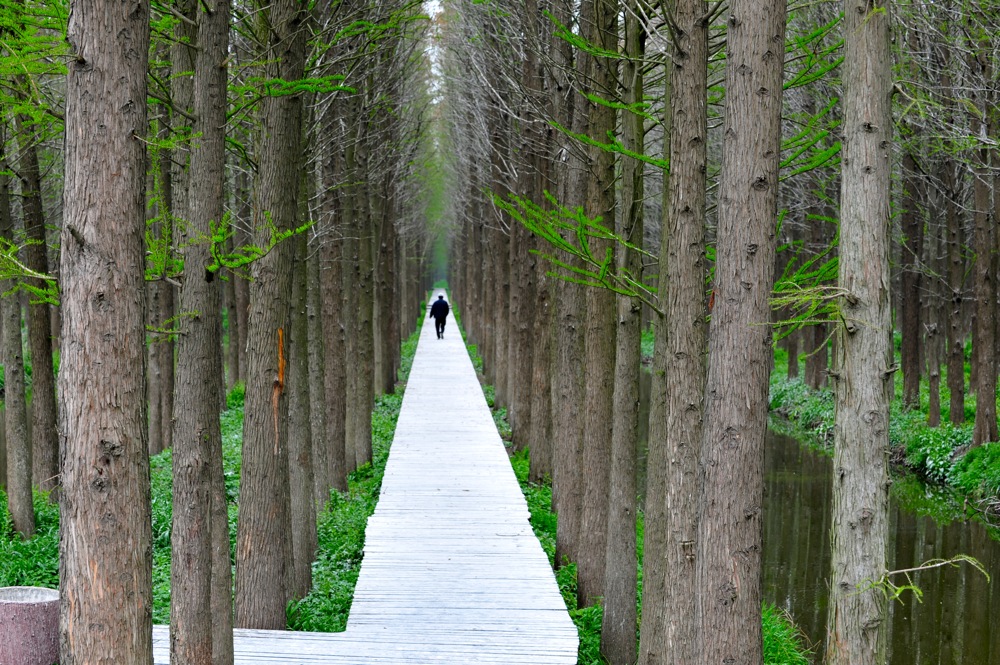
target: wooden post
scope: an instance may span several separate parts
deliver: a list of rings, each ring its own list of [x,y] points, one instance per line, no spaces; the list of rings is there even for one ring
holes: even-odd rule
[[[0,591],[0,663],[17,663],[21,665],[53,665],[59,658],[59,594],[57,590],[38,587],[2,587]]]

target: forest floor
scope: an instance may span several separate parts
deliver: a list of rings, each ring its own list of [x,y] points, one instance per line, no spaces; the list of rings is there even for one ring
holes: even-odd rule
[[[965,402],[964,425],[950,425],[948,409],[949,400],[946,377],[942,376],[942,424],[937,427],[927,426],[928,392],[926,381],[922,383],[920,407],[906,410],[901,399],[901,376],[897,371],[895,392],[890,411],[889,437],[893,467],[898,472],[906,471],[946,491],[940,493],[941,500],[949,504],[961,504],[961,510],[971,515],[979,515],[994,523],[1000,522],[1000,443],[989,443],[972,448],[972,434],[975,415],[975,395],[967,396]],[[787,356],[782,349],[776,353],[775,369],[772,373],[770,389],[771,424],[773,429],[798,439],[808,445],[827,452],[832,451],[834,424],[834,397],[831,389],[811,390],[799,378],[787,379]]]

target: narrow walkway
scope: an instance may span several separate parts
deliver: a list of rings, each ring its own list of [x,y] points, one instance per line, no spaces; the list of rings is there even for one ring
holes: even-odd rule
[[[546,557],[528,522],[529,513],[454,321],[450,315],[444,340],[436,339],[433,320],[425,319],[385,472],[380,500],[367,526],[364,558],[346,631],[334,634],[235,630],[236,665],[283,663],[320,664],[417,663],[489,663],[497,665],[570,665],[577,662],[577,632],[567,612]],[[167,627],[155,627],[154,632],[154,663],[168,665]]]

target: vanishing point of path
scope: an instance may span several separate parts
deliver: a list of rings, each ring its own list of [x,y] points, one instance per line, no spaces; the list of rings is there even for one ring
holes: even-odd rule
[[[235,630],[236,665],[292,664],[441,663],[487,663],[497,665],[571,665],[577,662],[578,638],[546,557],[529,524],[527,507],[452,316],[442,341],[436,338],[433,321],[425,318],[386,467],[379,503],[367,526],[363,561],[345,633],[310,633],[286,631]],[[157,665],[169,664],[167,626],[154,627],[154,660]]]

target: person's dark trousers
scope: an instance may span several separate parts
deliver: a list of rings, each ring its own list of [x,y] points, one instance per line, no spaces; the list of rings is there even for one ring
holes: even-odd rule
[[[445,330],[446,319],[440,318],[442,319],[435,318],[435,325],[438,339],[443,338],[444,328]]]

